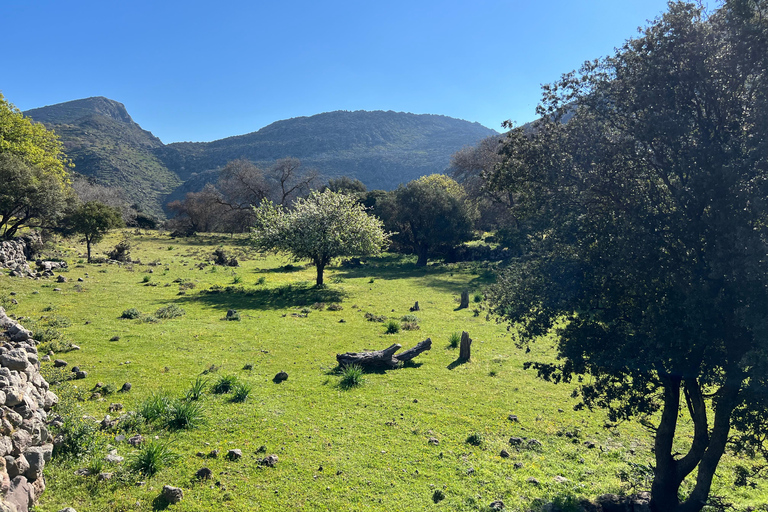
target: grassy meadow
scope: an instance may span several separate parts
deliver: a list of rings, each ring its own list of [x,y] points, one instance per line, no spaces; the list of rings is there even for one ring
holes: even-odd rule
[[[481,290],[493,279],[487,264],[433,264],[419,269],[411,258],[390,255],[369,259],[358,268],[332,267],[326,270],[326,288],[314,288],[314,269],[283,257],[259,255],[250,250],[245,237],[211,236],[177,239],[154,232],[116,232],[94,249],[94,255],[108,251],[124,236],[131,237],[133,264],[84,264],[84,247],[74,240],[62,240],[54,254],[68,261],[67,282],[0,277],[0,296],[19,301],[7,310],[26,325],[57,330],[82,350],[54,354],[69,363],[62,373],[43,362],[45,374],[53,379],[76,365],[89,373],[86,379],[68,381],[52,386],[61,399],[60,415],[96,424],[109,413],[113,418],[138,409],[152,396],[184,397],[199,375],[208,381],[200,400],[204,421],[193,428],[172,428],[137,421],[85,438],[94,447],[90,455],[56,457],[46,468],[47,489],[35,510],[53,512],[70,505],[80,512],[146,510],[208,511],[297,510],[485,510],[492,501],[502,500],[509,511],[535,510],[552,501],[566,509],[574,499],[646,489],[652,437],[638,422],[609,426],[600,411],[573,411],[572,386],[548,384],[522,368],[524,361],[552,359],[552,344],[544,339],[528,353],[514,345],[506,326],[485,317]],[[401,369],[364,374],[360,386],[343,386],[336,368],[336,353],[382,349],[396,342],[408,348],[430,336],[433,346]],[[717,474],[713,492],[740,510],[768,503],[765,480],[750,478],[740,487],[733,484],[759,462],[726,457]],[[117,435],[129,437],[137,433],[179,455],[151,477],[129,470],[139,451]],[[211,391],[211,385],[230,374],[251,390],[243,402]],[[368,321],[366,313],[400,321],[405,315],[416,315],[419,328],[386,335],[386,322]],[[471,362],[458,363],[458,348],[449,347],[450,335],[465,330],[473,338]],[[241,263],[237,268],[211,265],[213,250],[220,246]],[[183,488],[182,502],[169,506],[159,495],[165,484]],[[100,382],[111,392],[130,381],[132,390],[91,399],[93,388]],[[159,319],[156,311],[173,303],[186,313],[178,318]],[[110,480],[73,474],[81,467],[114,474]],[[457,310],[461,290],[470,289],[470,308]],[[112,448],[126,459],[119,464],[102,461]],[[210,481],[194,477],[202,466],[213,470]],[[242,449],[242,459],[230,461],[225,456],[229,449]],[[273,468],[259,462],[272,453],[280,459]],[[138,319],[120,318],[131,307],[139,311]],[[239,312],[240,321],[225,320],[229,309]],[[272,379],[281,370],[290,376],[280,384]],[[512,436],[526,439],[520,447],[509,444]],[[122,412],[108,412],[111,403],[122,403]],[[40,346],[42,351],[62,344],[55,341]],[[214,450],[221,450],[218,457],[199,457]],[[418,300],[422,311],[408,310]]]

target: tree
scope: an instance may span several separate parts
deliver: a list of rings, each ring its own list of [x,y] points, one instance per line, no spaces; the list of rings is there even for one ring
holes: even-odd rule
[[[28,119],[0,94],[0,181],[3,185],[0,191],[0,229],[4,238],[12,238],[22,226],[49,226],[57,220],[63,209],[69,193],[67,168],[68,162],[62,151],[62,146],[57,136],[42,125],[34,123]]]
[[[530,135],[516,128],[505,142],[503,166],[492,177],[496,186],[517,194],[516,213],[529,221],[532,252],[501,274],[489,298],[495,312],[518,327],[518,341],[525,345],[548,333],[555,334],[559,360],[555,363],[529,362],[544,379],[570,383],[575,375],[588,374],[575,391],[584,406],[606,408],[612,422],[661,410],[654,443],[655,470],[651,507],[654,512],[696,512],[706,506],[714,472],[727,446],[744,453],[768,455],[764,442],[768,429],[764,414],[768,403],[768,260],[768,123],[768,31],[765,2],[733,1],[706,17],[696,5],[675,3],[637,39],[630,40],[611,57],[586,64],[580,72],[565,75],[556,85],[545,87],[540,121]],[[693,438],[685,455],[675,454],[678,420],[687,414],[693,426]],[[695,485],[682,500],[681,482],[695,471]],[[569,110],[574,117],[562,122]]]
[[[187,193],[183,201],[174,201],[168,204],[167,208],[176,214],[174,218],[169,221],[169,228],[179,232],[190,234],[197,232],[214,232],[221,228],[231,209],[223,203],[222,195],[213,184],[209,183],[199,192],[193,192]]]
[[[401,246],[409,248],[417,254],[417,265],[425,266],[429,256],[434,256],[439,250],[453,247],[459,243],[471,239],[473,224],[472,213],[465,201],[465,194],[462,188],[456,181],[445,175],[433,174],[410,182],[404,187],[398,188],[394,193],[392,202],[388,205],[377,205],[377,210],[390,211],[387,215],[391,220],[393,230],[399,231],[396,240]]]
[[[310,259],[317,269],[316,285],[323,285],[323,272],[326,267],[335,257],[372,254],[378,254],[387,245],[389,234],[385,233],[382,222],[378,219],[367,214],[364,207],[351,196],[326,190],[325,192],[313,192],[305,199],[300,198],[295,201],[291,210],[287,210],[281,205],[275,205],[270,201],[264,201],[256,210],[256,226],[253,231],[252,238],[253,245],[260,250],[271,250],[289,252],[297,259]]]
[[[281,159],[277,160],[268,173],[268,179],[271,184],[272,189],[271,194],[275,202],[281,205],[288,205],[291,201],[297,197],[308,193],[318,176],[317,172],[313,170],[302,170],[302,165],[299,159],[291,157]]]
[[[124,226],[120,210],[96,201],[90,201],[81,204],[70,214],[66,218],[64,222],[67,231],[71,233],[82,235],[87,247],[87,257],[89,264],[91,261],[91,250],[92,244],[97,243],[112,229],[118,228]]]

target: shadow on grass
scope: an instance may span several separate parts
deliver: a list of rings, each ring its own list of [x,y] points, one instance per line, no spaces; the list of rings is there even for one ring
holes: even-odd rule
[[[300,306],[307,306],[317,303],[330,303],[341,302],[345,296],[345,292],[327,287],[318,287],[292,283],[278,288],[269,288],[247,289],[241,286],[232,286],[208,289],[193,295],[182,296],[174,301],[180,304],[187,303],[202,303],[212,307],[216,307],[225,311],[229,309],[247,309],[274,310]]]
[[[155,498],[152,502],[152,511],[159,511],[168,509],[170,505],[169,501],[161,494]]]
[[[460,359],[462,358],[457,358],[456,360],[451,363],[447,366],[447,369],[452,370],[459,366],[460,366],[469,362],[470,362],[470,360]]]

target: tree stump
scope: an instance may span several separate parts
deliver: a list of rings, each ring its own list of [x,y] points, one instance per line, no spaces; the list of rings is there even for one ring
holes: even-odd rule
[[[471,345],[472,341],[467,332],[463,331],[461,336],[460,349],[459,359],[463,361],[469,361],[471,357]]]
[[[459,309],[469,308],[469,290],[465,290],[461,292],[461,297]]]
[[[411,313],[412,312],[416,311],[420,311],[420,309],[418,301],[416,301],[413,307],[410,308]]]
[[[432,340],[428,338],[410,349],[396,355],[394,354],[402,347],[398,344],[394,344],[384,350],[355,353],[350,352],[342,354],[337,354],[336,358],[339,365],[343,367],[356,364],[364,368],[382,368],[389,369],[397,367],[401,363],[408,361],[419,355],[420,353],[431,349]]]

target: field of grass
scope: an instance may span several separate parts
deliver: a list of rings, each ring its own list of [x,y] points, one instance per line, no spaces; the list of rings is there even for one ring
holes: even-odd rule
[[[543,339],[529,354],[515,346],[505,325],[486,318],[481,292],[493,276],[483,264],[432,265],[418,269],[411,259],[392,256],[371,259],[357,268],[332,267],[326,271],[326,288],[313,288],[314,269],[282,258],[252,253],[245,238],[201,236],[185,240],[149,231],[132,237],[132,257],[142,262],[122,265],[82,263],[83,248],[74,241],[62,241],[58,255],[70,263],[66,283],[0,277],[0,297],[18,299],[8,311],[28,326],[62,332],[63,338],[42,344],[41,351],[65,346],[67,339],[82,349],[54,355],[88,372],[87,379],[67,381],[52,387],[62,400],[59,413],[66,419],[85,417],[86,426],[142,408],[150,397],[166,395],[177,411],[197,379],[199,413],[185,429],[187,419],[121,422],[113,429],[82,437],[90,453],[57,457],[45,468],[48,487],[36,510],[47,512],[70,506],[82,511],[175,510],[181,511],[322,510],[484,510],[495,500],[503,500],[507,510],[530,510],[549,502],[564,503],[609,492],[631,492],[633,484],[646,489],[652,435],[637,423],[607,426],[602,412],[573,411],[572,387],[542,382],[523,368],[523,361],[552,359],[552,344]],[[336,368],[336,353],[384,348],[395,342],[408,349],[430,336],[432,348],[401,369],[353,376],[341,375]],[[768,503],[765,480],[752,478],[735,488],[738,477],[760,462],[727,457],[718,471],[713,492],[741,509]],[[128,469],[136,465],[140,451],[126,441],[136,433],[178,455],[151,476]],[[473,339],[471,362],[459,363],[458,349],[449,347],[451,335],[465,330]],[[240,260],[240,267],[215,266],[208,263],[219,244]],[[405,315],[415,315],[418,328],[385,335],[388,320],[402,322]],[[184,500],[170,506],[159,496],[164,484],[183,488]],[[214,384],[231,375],[241,384],[239,394],[211,392]],[[81,467],[114,474],[108,481],[73,473]],[[110,250],[128,230],[103,241],[93,254]],[[174,304],[184,315],[165,319],[158,310]],[[459,293],[470,289],[470,308],[457,310]],[[102,461],[112,448],[126,460],[119,464]],[[202,466],[213,470],[210,481],[194,477]],[[242,459],[232,461],[224,457],[229,449],[242,449]],[[53,380],[62,373],[44,362],[44,373]],[[273,468],[261,461],[272,453],[279,458]],[[128,393],[112,393],[127,381],[133,385]],[[97,382],[106,396],[90,398]],[[272,378],[282,370],[289,378],[278,384]],[[122,403],[122,412],[107,412],[111,403]],[[365,313],[386,317],[385,322],[369,321]],[[227,321],[229,309],[237,310],[239,320]],[[510,437],[524,438],[523,445],[510,445]],[[197,456],[219,450],[219,457]],[[418,300],[422,311],[408,310]]]

